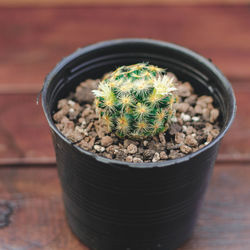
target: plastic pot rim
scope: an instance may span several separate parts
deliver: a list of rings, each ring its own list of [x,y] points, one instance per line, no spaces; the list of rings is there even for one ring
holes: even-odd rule
[[[91,157],[97,161],[101,163],[123,167],[146,169],[150,168],[163,167],[167,167],[172,166],[179,163],[186,162],[207,150],[212,147],[220,141],[228,130],[232,124],[235,117],[237,107],[234,92],[231,85],[227,79],[222,73],[211,61],[195,52],[189,49],[182,46],[167,42],[163,41],[145,38],[125,38],[123,39],[108,40],[85,46],[85,47],[77,49],[75,52],[64,58],[60,61],[46,77],[44,83],[41,93],[42,106],[47,120],[51,129],[66,143],[71,146],[81,154],[85,154]],[[212,140],[209,144],[193,153],[187,155],[179,158],[159,162],[141,163],[131,163],[123,161],[110,159],[103,157],[91,152],[87,151],[80,147],[74,144],[61,133],[57,128],[52,118],[49,114],[51,111],[47,109],[46,100],[46,94],[50,83],[57,74],[69,63],[83,54],[94,50],[102,48],[106,46],[123,44],[124,43],[130,43],[128,42],[137,43],[142,43],[155,45],[163,47],[167,47],[170,49],[178,51],[186,55],[190,56],[194,58],[200,63],[204,65],[217,76],[220,81],[227,87],[229,91],[232,104],[232,108],[227,122],[216,138]]]

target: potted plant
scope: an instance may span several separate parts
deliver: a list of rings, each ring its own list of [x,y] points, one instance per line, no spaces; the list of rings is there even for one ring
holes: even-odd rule
[[[46,78],[42,94],[42,104],[47,119],[50,126],[56,154],[59,175],[63,191],[63,196],[67,218],[72,231],[91,249],[111,250],[164,249],[174,249],[178,247],[191,236],[216,157],[220,141],[232,123],[236,109],[235,98],[230,84],[222,74],[210,61],[187,49],[170,43],[146,39],[121,39],[94,44],[78,50],[74,53],[61,61]],[[53,119],[58,100],[66,96],[81,82],[89,78],[95,79],[116,69],[123,70],[120,66],[129,67],[123,65],[141,65],[140,62],[147,62],[158,69],[165,68],[174,73],[181,79],[185,81],[190,81],[197,92],[211,94],[215,100],[221,112],[220,118],[221,130],[218,136],[204,147],[188,155],[175,159],[149,163],[120,161],[106,158],[85,150],[65,137],[58,129]],[[129,137],[144,138],[158,132],[164,131],[171,115],[164,122],[165,127],[145,129],[143,124],[140,130],[130,129]],[[95,91],[98,111],[102,118],[107,114],[103,106],[103,86]],[[166,99],[162,105],[167,107],[168,114],[172,114],[172,104],[175,100],[174,88],[169,81],[168,90],[171,98]],[[127,135],[125,127],[118,126],[119,121],[115,120],[117,136],[123,137]],[[126,118],[131,113],[124,104],[120,109]],[[111,74],[107,79],[105,83],[110,84]],[[135,97],[128,95],[129,103]],[[153,110],[151,114],[156,114],[159,110]],[[138,109],[143,107],[137,102]]]

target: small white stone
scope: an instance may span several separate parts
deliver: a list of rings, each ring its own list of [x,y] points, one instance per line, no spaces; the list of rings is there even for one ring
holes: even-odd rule
[[[68,103],[70,106],[74,106],[75,104],[75,102],[71,100],[69,100]]]
[[[73,113],[74,111],[73,107],[72,109],[71,107],[69,110],[70,113]]]
[[[184,121],[190,121],[191,119],[190,115],[182,113],[181,114],[181,119]]]
[[[80,133],[84,133],[84,131],[82,127],[78,126],[75,127],[75,131],[76,131]]]
[[[183,131],[186,132],[187,128],[187,126],[183,125]]]
[[[105,148],[99,145],[94,145],[94,149],[99,152],[104,152],[105,150]]]
[[[193,118],[192,116],[192,120],[196,122],[200,120],[200,117],[196,116],[194,116]]]
[[[171,120],[173,122],[177,122],[177,118],[176,117],[172,117]]]
[[[160,160],[160,156],[158,152],[157,151],[154,155],[153,160],[152,158],[152,162],[158,162]]]

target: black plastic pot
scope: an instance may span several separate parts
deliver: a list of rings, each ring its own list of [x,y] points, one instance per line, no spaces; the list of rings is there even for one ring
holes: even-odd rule
[[[210,61],[187,49],[170,43],[146,39],[124,39],[98,43],[78,50],[74,53],[61,61],[46,78],[42,94],[42,100],[43,108],[51,129],[54,144],[68,222],[73,231],[90,249],[107,250],[147,250],[174,249],[178,247],[191,236],[216,157],[220,141],[232,123],[235,115],[236,107],[234,94],[229,82],[222,74]],[[147,62],[165,68],[174,73],[182,80],[190,81],[198,93],[208,93],[212,95],[221,111],[220,118],[222,129],[218,137],[204,148],[182,158],[154,163],[129,163],[107,159],[86,151],[73,144],[58,131],[52,119],[53,113],[56,109],[56,104],[59,99],[65,96],[82,81],[88,78],[96,79],[119,66],[140,62]]]

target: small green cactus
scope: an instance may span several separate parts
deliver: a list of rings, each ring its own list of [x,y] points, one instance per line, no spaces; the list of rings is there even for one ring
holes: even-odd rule
[[[122,66],[118,68],[113,72],[105,76],[100,83],[98,89],[93,91],[95,98],[96,110],[99,115],[101,120],[104,121],[110,131],[114,131],[117,136],[137,139],[141,139],[155,135],[166,130],[169,126],[170,120],[175,114],[173,107],[173,103],[175,103],[177,98],[174,92],[176,89],[173,81],[174,79],[165,74],[165,70],[161,68],[143,63],[139,63],[128,66]]]

